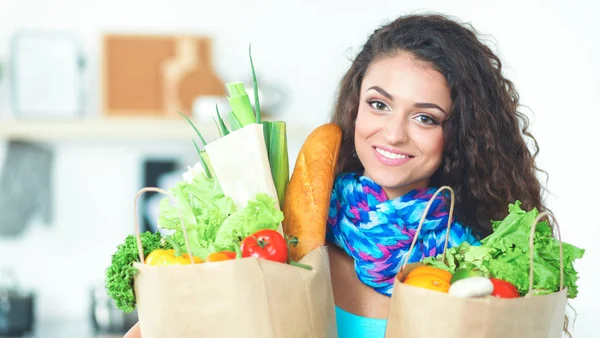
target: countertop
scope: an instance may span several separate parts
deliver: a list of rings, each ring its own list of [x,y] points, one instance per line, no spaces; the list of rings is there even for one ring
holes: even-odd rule
[[[34,331],[18,338],[96,338],[122,338],[125,333],[116,334],[96,333],[93,329],[91,322],[85,320],[77,321],[69,320],[71,321],[51,322],[45,322],[35,323]],[[17,338],[15,337],[9,337],[0,335],[0,338]]]

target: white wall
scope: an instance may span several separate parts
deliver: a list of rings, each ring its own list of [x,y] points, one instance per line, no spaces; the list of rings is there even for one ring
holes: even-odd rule
[[[457,16],[472,23],[482,32],[494,37],[504,61],[506,74],[517,84],[522,103],[534,112],[532,129],[541,146],[538,164],[550,174],[548,203],[561,223],[563,239],[587,249],[586,257],[575,266],[581,273],[579,298],[572,302],[579,315],[576,321],[575,337],[593,337],[597,330],[594,321],[600,308],[600,295],[597,290],[599,250],[600,222],[597,216],[597,191],[600,187],[592,160],[598,153],[597,131],[600,121],[598,110],[600,41],[594,33],[600,28],[595,15],[600,7],[590,1],[505,1],[494,3],[475,1],[371,1],[308,1],[149,1],[1,0],[0,5],[0,58],[7,58],[10,34],[22,28],[73,29],[83,42],[89,65],[87,80],[88,115],[99,114],[98,61],[100,32],[106,31],[167,32],[210,34],[214,36],[215,68],[224,81],[246,79],[248,74],[246,58],[247,44],[252,42],[254,60],[262,80],[284,84],[293,95],[280,114],[290,121],[304,120],[315,125],[326,120],[330,112],[337,83],[355,50],[378,25],[399,14],[413,11],[434,10]],[[0,264],[11,264],[17,268],[21,278],[41,293],[39,317],[43,320],[86,317],[88,284],[100,279],[115,247],[131,231],[132,197],[139,185],[139,159],[157,145],[160,152],[176,151],[187,154],[192,149],[188,143],[162,145],[114,144],[64,142],[58,145],[55,176],[56,218],[53,225],[33,224],[19,240],[0,239]],[[0,87],[0,117],[9,115],[6,86],[5,81]],[[293,141],[291,156],[295,157],[299,144]]]

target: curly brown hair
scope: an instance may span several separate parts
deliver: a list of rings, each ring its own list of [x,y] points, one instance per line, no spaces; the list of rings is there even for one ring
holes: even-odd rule
[[[540,212],[544,210],[542,203],[542,187],[536,175],[538,169],[534,161],[539,151],[537,141],[528,131],[529,120],[519,109],[519,96],[512,82],[502,75],[502,62],[487,45],[478,39],[478,34],[473,27],[440,14],[415,14],[401,17],[374,31],[354,60],[341,81],[332,121],[342,127],[343,137],[337,168],[337,172],[361,172],[365,169],[355,155],[354,130],[359,104],[361,83],[368,68],[376,60],[393,56],[400,52],[407,52],[417,59],[426,63],[444,76],[450,89],[452,108],[450,115],[443,125],[445,147],[440,167],[431,179],[431,186],[436,187],[444,185],[450,186],[455,192],[456,204],[455,212],[456,220],[470,227],[480,236],[485,236],[492,232],[491,221],[503,219],[508,214],[508,204],[520,199],[524,209],[537,208]],[[532,152],[528,147],[525,137],[532,139]]]

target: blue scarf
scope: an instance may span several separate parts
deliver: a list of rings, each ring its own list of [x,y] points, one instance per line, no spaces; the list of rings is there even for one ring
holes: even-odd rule
[[[354,173],[346,173],[336,177],[332,193],[327,228],[327,240],[341,248],[354,259],[357,276],[364,283],[384,295],[391,296],[394,279],[405,260],[422,216],[428,202],[437,190],[436,188],[416,189],[400,197],[390,200],[380,186],[367,177]],[[424,222],[408,263],[420,261],[423,257],[434,256],[443,252],[447,231],[448,207],[440,192],[436,197]],[[466,241],[477,246],[477,240],[470,229],[454,221],[450,227],[449,248]]]

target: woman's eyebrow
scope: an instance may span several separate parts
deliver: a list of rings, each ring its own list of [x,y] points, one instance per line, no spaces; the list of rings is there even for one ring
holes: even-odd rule
[[[376,91],[390,100],[393,101],[393,96],[389,93],[380,87],[378,86],[373,86],[369,88],[368,87],[367,91],[371,90],[375,90]]]
[[[448,115],[449,114],[445,111],[439,106],[433,103],[416,103],[412,106],[419,108],[432,108],[437,109],[444,113],[446,115]]]

